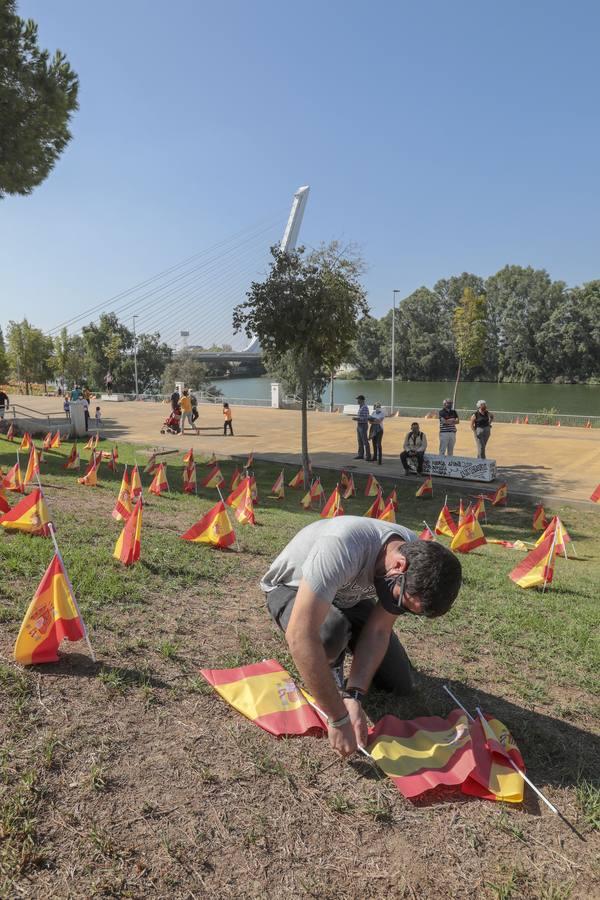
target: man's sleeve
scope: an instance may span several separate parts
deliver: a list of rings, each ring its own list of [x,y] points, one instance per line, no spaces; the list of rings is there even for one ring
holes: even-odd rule
[[[422,433],[423,444],[422,449],[424,453],[427,448],[427,437],[425,433]]]
[[[353,559],[348,549],[339,538],[331,536],[322,538],[311,550],[302,567],[302,576],[316,595],[327,602],[332,603],[339,589],[346,583],[357,575],[362,563],[361,559]]]

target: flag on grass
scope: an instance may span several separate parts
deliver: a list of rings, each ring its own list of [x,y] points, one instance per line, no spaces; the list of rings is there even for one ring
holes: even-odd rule
[[[59,659],[58,650],[62,640],[77,641],[85,638],[85,628],[73,599],[67,576],[60,558],[55,554],[40,583],[26,613],[15,644],[14,653],[15,660],[23,665],[28,665],[55,662]]]
[[[236,467],[231,477],[229,486],[231,491],[235,490],[239,485],[242,479],[242,476],[238,468]]]
[[[143,471],[146,474],[150,474],[154,475],[157,469],[159,464],[156,460],[156,454],[152,454],[149,459],[148,462]]]
[[[486,539],[481,527],[475,517],[471,514],[466,519],[463,525],[459,527],[450,545],[450,549],[464,553],[469,552],[480,546],[486,544]]]
[[[256,478],[253,474],[250,477],[250,486],[252,501],[254,505],[258,505],[259,503],[258,487],[257,486]]]
[[[304,487],[304,471],[302,467],[294,477],[293,477],[288,486],[294,489],[299,489]]]
[[[169,487],[166,474],[166,469],[164,464],[162,462],[158,464],[154,478],[149,487],[149,492],[158,496],[163,493],[169,491]]]
[[[72,469],[76,468],[79,469],[80,463],[80,457],[78,451],[77,442],[72,447],[69,455],[66,461],[62,466],[66,469]]]
[[[194,462],[194,457],[193,448],[190,448],[187,453],[183,456],[183,462],[187,465],[189,465]]]
[[[549,524],[546,518],[544,508],[542,504],[538,504],[534,512],[533,517],[532,527],[534,531],[545,531]]]
[[[378,518],[383,521],[387,521],[389,522],[396,523],[395,509],[393,503],[388,502],[384,507]]]
[[[9,441],[14,441],[14,427],[12,423],[11,424],[8,429],[6,435],[6,439]]]
[[[27,485],[33,481],[37,473],[39,476],[40,468],[40,463],[37,449],[31,444],[28,461],[23,481],[23,485]]]
[[[245,469],[249,469],[253,466],[254,462],[254,459],[253,452],[251,452],[248,457],[247,461],[244,467]]]
[[[200,482],[202,487],[211,487],[215,488],[220,487],[225,484],[225,482],[218,464],[216,464]]]
[[[183,470],[183,491],[186,493],[197,493],[196,463],[192,460],[186,466]]]
[[[314,478],[310,488],[310,494],[314,502],[320,503],[324,497],[324,491],[319,477],[318,476]]]
[[[374,501],[364,515],[366,517],[378,519],[385,508],[385,505],[383,501],[381,489],[378,492]]]
[[[7,501],[4,489],[0,487],[0,513],[9,512],[11,508],[9,503]]]
[[[113,553],[113,557],[117,559],[126,566],[130,566],[139,560],[141,549],[142,507],[143,502],[141,496],[135,504],[116,543]]]
[[[284,471],[282,470],[272,487],[270,496],[274,497],[278,499],[284,499],[285,494],[284,483]]]
[[[347,482],[345,488],[343,492],[343,499],[349,499],[356,495],[356,491],[352,474],[348,476]]]
[[[84,450],[94,450],[95,445],[94,442],[94,437],[90,436],[87,442],[84,447]]]
[[[461,787],[465,794],[472,795],[491,800],[515,803],[522,802],[524,794],[524,781],[507,760],[511,758],[520,770],[525,771],[524,761],[510,732],[503,723],[486,713],[483,719],[479,718],[470,724],[471,741],[475,765],[472,771]]]
[[[300,502],[304,509],[307,510],[311,508],[312,504],[312,498],[310,489],[302,498]]]
[[[210,466],[214,466],[217,465],[218,461],[214,452],[214,450],[211,456],[208,460],[207,459],[206,465]]]
[[[556,537],[555,548],[557,553],[561,553],[567,558],[566,544],[572,542],[571,538],[561,520],[558,516],[554,516],[543,533],[536,542],[536,546],[540,545],[548,534],[553,534],[556,530]]]
[[[97,478],[98,466],[98,461],[95,453],[93,453],[86,470],[83,476],[77,479],[79,483],[88,486],[97,486],[98,482]]]
[[[479,496],[474,504],[471,505],[471,511],[478,522],[483,514],[487,524],[487,521],[485,506],[485,499],[483,496]]]
[[[19,464],[17,463],[7,472],[2,481],[2,488],[11,492],[24,493],[24,487]]]
[[[48,432],[45,436],[43,440],[42,450],[47,450],[51,449],[52,436],[51,432]]]
[[[427,525],[424,530],[418,534],[419,539],[426,541],[435,541],[435,535]]]
[[[252,496],[252,489],[251,478],[247,477],[244,481],[244,489],[239,498],[239,502],[232,506],[234,515],[237,521],[243,525],[247,524],[252,526],[256,525],[256,521],[254,511],[254,502]]]
[[[28,451],[30,448],[32,443],[31,436],[29,432],[25,432],[22,439],[20,446],[20,451]]]
[[[240,480],[236,488],[232,490],[225,500],[225,503],[230,507],[235,508],[243,502],[244,502],[244,497],[246,490],[250,490],[251,493],[250,477],[246,476]]]
[[[342,470],[340,476],[339,483],[341,488],[346,488],[348,485],[351,477],[346,470]]]
[[[549,532],[545,537],[542,543],[538,543],[509,575],[510,579],[522,588],[539,587],[553,582],[554,562],[557,550],[553,532]]]
[[[48,533],[45,527],[50,521],[48,510],[41,490],[37,487],[28,496],[24,497],[9,511],[0,518],[0,524],[7,530],[12,530],[35,534],[44,534]]]
[[[287,671],[274,660],[266,660],[238,668],[218,670],[202,669],[201,674],[223,699],[259,727],[277,737],[312,735],[321,736],[326,732],[326,726],[314,709],[309,704]]]
[[[484,495],[486,499],[490,501],[493,506],[507,506],[507,500],[508,492],[506,483],[504,483],[499,486],[497,490],[494,494]]]
[[[370,474],[368,477],[364,496],[375,496],[379,493],[381,493],[381,487],[379,483],[375,477]]]
[[[457,532],[457,527],[454,521],[447,505],[445,504],[439,514],[435,527],[435,533],[439,535],[444,535],[453,538]]]
[[[322,518],[332,518],[342,516],[344,512],[341,502],[341,496],[338,484],[335,487],[324,506],[320,514]]]
[[[108,453],[107,466],[111,471],[116,472],[117,466],[118,453],[116,447],[114,447],[111,452]]]
[[[466,780],[474,768],[474,758],[467,716],[460,710],[453,710],[446,719],[436,716],[404,721],[390,715],[384,716],[370,731],[367,749],[383,772],[390,777],[404,797],[413,798],[441,785],[458,786]]]
[[[50,447],[52,449],[56,449],[60,448],[61,444],[61,438],[60,431],[57,431],[51,440]]]
[[[427,476],[423,482],[423,483],[417,490],[415,495],[416,497],[431,496],[433,495],[432,476]]]
[[[222,548],[230,547],[235,541],[235,534],[223,502],[219,502],[182,536],[182,539],[194,542],[207,543]]]
[[[123,521],[128,519],[131,513],[132,509],[130,494],[130,481],[127,466],[125,466],[120,487],[119,492],[115,506],[112,512],[112,517],[118,521]]]
[[[130,490],[130,495],[132,500],[135,501],[142,496],[142,484],[138,466],[134,465],[131,475]]]
[[[398,501],[397,492],[395,488],[392,491],[386,501],[386,504],[392,503],[395,511],[399,510],[398,509]]]
[[[600,483],[595,489],[591,495],[589,499],[593,502],[598,503],[600,503]]]

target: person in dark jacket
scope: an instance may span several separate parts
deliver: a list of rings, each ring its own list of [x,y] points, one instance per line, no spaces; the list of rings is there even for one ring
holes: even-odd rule
[[[491,433],[492,422],[495,416],[488,410],[485,400],[479,400],[476,405],[476,409],[470,420],[475,440],[477,451],[477,458],[486,459],[486,454],[485,450]]]

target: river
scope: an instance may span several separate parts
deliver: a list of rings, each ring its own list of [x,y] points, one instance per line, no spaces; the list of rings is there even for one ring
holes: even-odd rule
[[[466,382],[460,384],[457,399],[457,407],[465,409],[474,408],[477,399],[484,399],[491,410],[532,413],[544,409],[555,408],[558,413],[588,416],[600,416],[600,385],[575,385],[487,383],[477,383]],[[406,407],[429,407],[433,410],[440,408],[445,397],[452,396],[454,382],[397,382],[395,388],[395,405]],[[334,403],[355,403],[356,394],[364,394],[369,404],[379,401],[384,405],[390,404],[390,381],[365,381],[336,379],[334,389]],[[225,400],[248,399],[270,400],[272,379],[268,377],[217,379],[211,381],[222,391]],[[322,397],[324,403],[329,403],[329,388]]]

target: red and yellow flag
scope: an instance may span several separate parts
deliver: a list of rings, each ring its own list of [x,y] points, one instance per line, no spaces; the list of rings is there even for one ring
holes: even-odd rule
[[[453,519],[447,504],[445,504],[439,514],[435,527],[435,533],[439,535],[445,535],[452,538],[457,534],[457,526]]]
[[[396,518],[394,506],[392,502],[388,502],[384,507],[382,511],[378,517],[381,520],[396,523]]]
[[[230,547],[235,541],[235,533],[228,516],[224,502],[220,501],[181,537],[182,539],[194,542],[208,543],[221,548]]]
[[[316,712],[309,704],[288,673],[274,659],[232,669],[216,670],[204,669],[200,673],[225,701],[259,727],[277,737],[284,737],[310,735],[321,736],[326,732],[326,726]]]
[[[428,475],[423,482],[423,483],[417,490],[415,495],[416,497],[431,496],[433,495],[433,490],[432,477]]]
[[[61,438],[60,431],[57,431],[54,435],[51,440],[50,447],[52,449],[56,449],[60,448],[61,444]]]
[[[69,456],[63,466],[66,469],[72,469],[76,468],[79,469],[80,463],[80,457],[78,451],[77,442],[72,447]]]
[[[20,493],[24,493],[24,486],[19,465],[17,462],[7,473],[2,480],[2,488],[9,491]]]
[[[242,478],[236,487],[226,498],[225,503],[229,506],[235,509],[242,503],[245,501],[245,494],[248,489],[251,496],[251,489],[250,476]]]
[[[189,465],[194,462],[194,457],[193,448],[190,448],[187,453],[183,456],[183,460],[184,464]]]
[[[245,487],[239,498],[239,502],[232,504],[234,515],[238,522],[243,525],[247,524],[252,526],[256,525],[256,521],[254,511],[254,504],[252,496],[252,489],[251,478],[247,477],[243,483]]]
[[[375,496],[379,493],[381,493],[381,487],[379,483],[375,477],[370,474],[368,477],[364,496]]]
[[[301,498],[300,503],[306,511],[312,507],[312,498],[310,490]]]
[[[77,641],[85,638],[85,628],[73,599],[68,580],[60,558],[55,554],[41,581],[26,613],[15,644],[14,657],[17,662],[23,665],[28,665],[55,662],[59,659],[58,650],[62,640]]]
[[[538,504],[534,512],[533,516],[532,529],[535,531],[545,531],[549,524],[546,518],[544,508],[542,504]]]
[[[118,455],[116,447],[112,451],[107,454],[107,466],[111,471],[116,472]],[[103,457],[106,455],[103,451]]]
[[[320,502],[324,497],[324,491],[319,477],[318,476],[314,478],[310,488],[310,493],[312,498],[314,502]]]
[[[95,454],[93,454],[88,464],[88,466],[83,476],[77,479],[78,483],[87,486],[97,486],[98,482],[97,474],[98,472],[98,461]]]
[[[398,501],[397,492],[395,488],[392,491],[386,501],[386,504],[392,503],[395,511],[399,510],[398,509]]]
[[[537,544],[534,550],[530,551],[527,555],[509,575],[510,579],[522,588],[539,587],[553,582],[554,562],[557,550],[553,532],[549,532],[541,543]]]
[[[35,534],[41,533],[45,535],[47,533],[45,527],[50,521],[48,510],[41,490],[37,487],[27,496],[22,499],[9,511],[0,518],[0,525],[6,529]]]
[[[341,496],[339,488],[337,484],[324,506],[320,514],[322,518],[331,518],[341,516],[345,513],[341,504]]]
[[[349,499],[356,495],[355,485],[352,474],[350,474],[347,479],[347,482],[344,489],[343,494],[343,499]]]
[[[378,492],[374,501],[367,511],[365,512],[364,517],[367,517],[376,519],[380,518],[380,517],[384,510],[385,506],[382,495],[381,488]]]
[[[490,501],[493,506],[507,506],[507,500],[508,492],[506,482],[500,485],[495,493],[487,495],[485,495],[486,499]]]
[[[252,501],[255,506],[259,504],[259,500],[258,489],[255,475],[250,475],[250,484]]]
[[[520,770],[525,771],[524,761],[510,732],[503,723],[491,716],[486,714],[484,718],[480,718],[470,723],[471,740],[475,766],[461,788],[464,793],[491,800],[515,803],[522,802],[524,794],[524,781],[520,774],[515,771],[508,760],[512,760]]]
[[[342,470],[340,476],[339,483],[341,488],[345,488],[348,486],[350,479],[350,474],[346,470]]]
[[[555,548],[557,553],[561,553],[567,558],[566,544],[572,542],[570,536],[567,531],[561,520],[558,516],[554,516],[543,533],[536,542],[536,546],[540,545],[548,534],[553,534],[556,530],[556,537]]]
[[[284,499],[285,495],[284,482],[284,471],[282,470],[272,487],[270,496],[279,499]]]
[[[130,566],[139,560],[141,549],[142,509],[143,502],[140,496],[133,508],[117,541],[113,553],[113,557],[117,559],[125,565]]]
[[[243,477],[239,469],[236,467],[233,472],[230,481],[229,487],[231,491],[235,490],[239,485]]]
[[[466,519],[463,525],[459,527],[450,545],[450,550],[466,553],[471,551],[478,547],[487,543],[485,536],[478,522],[471,513]]]
[[[427,525],[424,530],[418,534],[419,539],[426,541],[435,541],[435,536],[431,529]]]
[[[169,491],[169,487],[166,474],[166,469],[164,464],[162,462],[158,464],[154,478],[149,487],[149,492],[158,496],[163,493]]]
[[[158,468],[159,464],[156,460],[156,454],[152,454],[149,458],[148,462],[143,471],[146,474],[150,474],[154,475]]]
[[[45,436],[43,440],[43,444],[42,446],[43,450],[47,450],[51,449],[52,436],[51,432],[48,432]]]
[[[84,450],[93,450],[95,446],[94,440],[94,436],[90,436],[87,442],[84,447]]]
[[[9,503],[7,502],[5,493],[3,488],[0,487],[0,513],[9,512],[11,508]]]
[[[11,424],[8,429],[6,435],[6,439],[9,441],[14,441],[14,427],[12,423]]]
[[[183,468],[183,491],[186,493],[197,493],[196,463],[192,460]]]
[[[253,452],[251,452],[248,457],[247,461],[244,467],[246,469],[248,469],[252,467],[254,463],[254,459]]]
[[[131,475],[130,490],[130,496],[133,501],[135,501],[142,496],[142,484],[138,466],[134,465]]]
[[[288,486],[294,489],[299,489],[304,487],[304,471],[302,467],[298,472],[292,479],[289,483]]]
[[[30,449],[32,442],[31,436],[29,432],[25,432],[22,438],[19,450],[23,451],[27,451]]]
[[[460,710],[453,710],[446,719],[436,716],[404,721],[390,715],[385,716],[369,731],[369,742],[367,748],[378,766],[394,783],[404,797],[413,798],[441,785],[456,786],[463,784],[474,768],[474,758],[467,716]]]
[[[33,481],[37,473],[39,476],[40,466],[38,452],[33,443],[32,442],[30,449],[27,467],[23,481],[23,485],[27,485]]]
[[[485,506],[485,499],[483,496],[479,496],[474,504],[471,504],[471,511],[475,518],[480,521],[482,514],[487,521]]]
[[[128,519],[132,510],[130,495],[130,481],[127,466],[125,466],[120,487],[119,492],[115,506],[112,512],[112,517],[118,521],[124,521]]]
[[[211,456],[208,460],[207,459],[206,465],[210,466],[214,466],[217,465],[218,461],[214,452],[214,450]]]
[[[600,503],[600,483],[595,489],[591,495],[589,499],[593,502],[598,503]]]
[[[200,482],[202,487],[211,487],[215,488],[220,487],[225,484],[225,482],[218,464],[215,464],[205,477]]]

